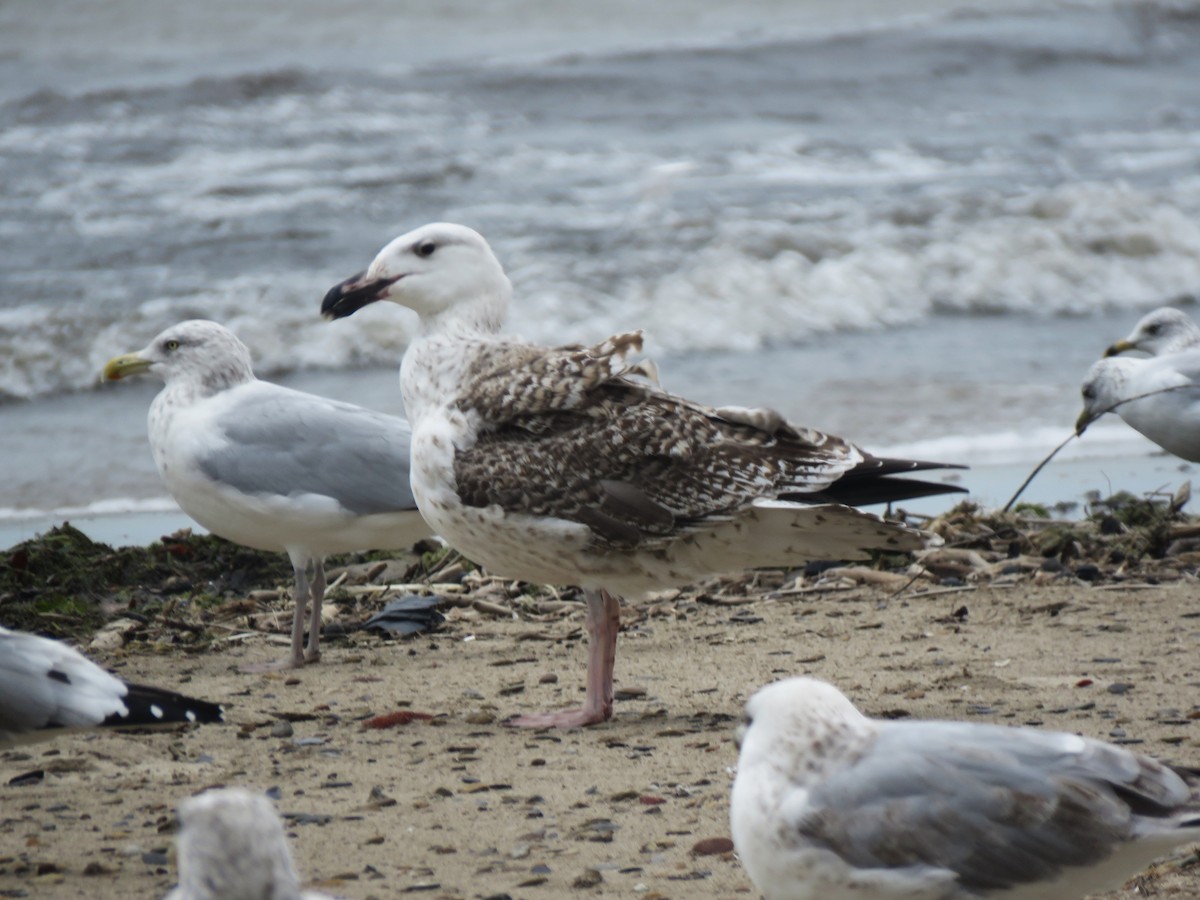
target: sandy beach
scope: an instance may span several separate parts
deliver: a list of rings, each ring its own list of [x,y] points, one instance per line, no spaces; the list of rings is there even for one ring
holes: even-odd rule
[[[758,896],[728,845],[728,797],[736,755],[732,732],[747,696],[763,682],[807,672],[835,682],[871,715],[955,718],[1062,729],[1120,742],[1174,763],[1199,763],[1200,610],[1193,563],[1178,543],[1171,558],[1135,561],[1124,554],[1140,534],[1106,536],[1097,524],[1035,527],[1017,542],[1067,541],[1062,552],[1043,559],[988,550],[1009,540],[1002,528],[958,523],[975,549],[950,547],[912,584],[906,571],[760,572],[626,605],[617,666],[618,701],[613,721],[585,731],[523,732],[502,725],[507,714],[570,705],[583,684],[582,603],[457,569],[451,560],[435,577],[447,620],[439,631],[393,642],[363,631],[329,638],[321,664],[300,671],[245,675],[238,667],[281,657],[288,609],[281,576],[253,589],[225,590],[220,605],[189,609],[177,596],[161,614],[110,626],[91,654],[126,677],[224,702],[230,724],[172,733],[77,735],[0,754],[0,897],[161,897],[174,882],[174,805],[185,796],[219,784],[270,790],[286,819],[296,859],[306,884],[341,897],[551,898],[583,889],[596,896],[663,898]],[[327,636],[365,617],[411,560],[353,565],[327,607]],[[1200,896],[1200,856],[1184,852],[1105,898]],[[418,714],[389,728],[366,727],[371,718],[399,712]]]

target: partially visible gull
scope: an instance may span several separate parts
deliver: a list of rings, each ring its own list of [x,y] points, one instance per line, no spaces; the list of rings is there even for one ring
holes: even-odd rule
[[[158,688],[126,683],[103,669],[71,647],[56,640],[0,627],[0,749],[47,739],[70,731],[103,727],[156,727],[189,723],[222,723],[224,713],[219,705]]]
[[[1179,770],[1106,743],[1066,733],[974,723],[873,720],[862,715],[835,687],[811,678],[792,678],[764,687],[747,703],[731,805],[732,836],[740,859],[766,900],[985,900],[1070,900],[1117,886],[1177,846],[1200,840],[1200,792],[1195,771]]]
[[[1145,315],[1137,324],[1129,336],[1109,346],[1105,353],[1106,358],[1133,350],[1143,351],[1151,356],[1168,355],[1200,347],[1200,328],[1186,313],[1170,307],[1161,307]]]
[[[208,791],[183,801],[179,808],[180,832],[177,839],[178,886],[167,895],[166,900],[327,900],[327,895],[301,890],[282,825],[271,804],[265,797],[236,787]]]
[[[597,723],[611,717],[620,594],[636,594],[694,581],[713,573],[816,559],[860,559],[871,549],[906,551],[925,546],[923,534],[845,505],[884,502],[960,490],[943,484],[894,478],[895,473],[935,468],[937,464],[875,458],[839,438],[791,424],[770,410],[707,407],[667,393],[651,383],[652,365],[626,362],[642,345],[641,333],[617,335],[592,347],[539,347],[500,335],[512,287],[484,238],[464,226],[434,223],[398,238],[381,251],[366,271],[329,290],[322,308],[327,317],[342,318],[375,301],[389,300],[411,308],[420,315],[421,332],[403,356],[401,390],[414,426],[412,488],[429,525],[458,550],[497,575],[545,584],[576,584],[585,589],[590,644],[586,699],[582,709],[514,718],[510,725],[571,727]]]
[[[1076,433],[1081,435],[1091,423],[1108,412],[1115,412],[1130,426],[1169,452],[1189,461],[1200,463],[1200,349],[1148,358],[1115,357],[1098,360],[1089,370],[1082,387],[1084,407],[1076,423]]]
[[[406,420],[258,380],[253,374],[249,351],[230,331],[215,322],[193,319],[166,329],[141,351],[109,360],[102,376],[114,380],[149,370],[167,383],[149,408],[149,439],[160,477],[183,511],[214,534],[252,548],[288,552],[295,578],[291,655],[283,665],[298,667],[319,659],[320,618],[325,588],[323,557],[333,552],[407,548],[430,533],[417,510],[408,482],[411,431]],[[303,643],[306,605],[312,600],[307,648]]]

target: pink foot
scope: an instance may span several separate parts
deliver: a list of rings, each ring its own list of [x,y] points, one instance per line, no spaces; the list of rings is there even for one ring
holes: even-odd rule
[[[602,709],[593,710],[585,708],[555,712],[519,715],[506,719],[503,724],[511,727],[528,728],[578,728],[601,723],[611,718],[611,706],[608,710]]]

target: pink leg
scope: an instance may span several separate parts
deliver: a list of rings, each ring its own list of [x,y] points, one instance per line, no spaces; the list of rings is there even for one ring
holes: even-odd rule
[[[517,727],[545,728],[550,727],[566,728],[587,726],[605,721],[611,717],[613,705],[613,677],[617,638],[619,630],[619,599],[603,590],[585,592],[587,607],[586,627],[589,634],[588,668],[585,701],[582,708],[558,712],[515,716],[507,720],[505,724]]]

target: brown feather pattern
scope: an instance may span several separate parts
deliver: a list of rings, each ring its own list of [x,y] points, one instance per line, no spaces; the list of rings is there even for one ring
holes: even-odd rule
[[[654,549],[694,530],[726,522],[749,509],[755,499],[821,491],[859,464],[864,456],[848,442],[813,430],[794,428],[770,410],[715,410],[674,396],[630,377],[635,371],[623,363],[627,353],[641,348],[641,333],[619,335],[591,348],[567,347],[554,350],[506,343],[490,345],[472,368],[457,405],[462,411],[479,415],[481,425],[476,444],[455,454],[456,489],[465,506],[499,506],[508,512],[560,518],[589,525],[597,549]]]

